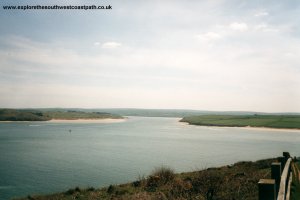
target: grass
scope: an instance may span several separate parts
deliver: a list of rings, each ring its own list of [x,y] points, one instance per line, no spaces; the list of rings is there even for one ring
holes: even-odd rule
[[[258,200],[258,191],[257,184],[260,178],[270,178],[270,165],[277,159],[269,159],[253,162],[240,162],[233,165],[224,166],[219,168],[211,168],[204,170],[192,172],[176,174],[171,168],[165,167],[156,168],[148,177],[139,177],[135,182],[118,185],[110,185],[109,187],[97,189],[93,188],[89,188],[85,189],[76,187],[65,192],[49,195],[42,196],[32,195],[20,200],[32,199],[39,200],[57,200],[86,199],[84,200],[101,199],[106,200],[110,199],[121,200],[153,200],[159,199],[164,200],[170,199],[179,200],[189,199],[208,200],[230,200],[235,199],[254,200]]]
[[[283,128],[300,129],[300,115],[202,115],[198,116],[187,116],[180,120],[182,122],[186,122],[190,124],[196,125],[211,126],[217,126],[238,127],[244,127],[248,126],[255,127],[260,127],[279,128]]]
[[[293,169],[293,179],[291,191],[292,191],[291,194],[291,200],[299,200],[300,198],[300,179],[299,181],[300,175],[300,162],[298,159],[298,161],[293,163],[294,166],[293,167],[294,171]]]

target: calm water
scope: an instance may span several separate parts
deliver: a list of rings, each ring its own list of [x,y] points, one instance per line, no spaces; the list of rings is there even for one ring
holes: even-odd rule
[[[18,196],[25,196],[29,194],[42,194],[63,191],[76,186],[88,187],[87,186],[99,187],[117,183],[122,183],[134,180],[140,175],[147,175],[157,166],[165,165],[170,166],[178,172],[195,170],[213,166],[219,166],[243,160],[254,160],[279,156],[284,151],[288,151],[293,155],[300,155],[300,132],[287,131],[253,130],[237,128],[214,128],[184,125],[174,118],[158,118],[130,117],[126,122],[106,124],[98,124],[92,123],[86,124],[38,122],[0,123],[0,199],[7,199]],[[69,129],[73,130],[70,134]]]

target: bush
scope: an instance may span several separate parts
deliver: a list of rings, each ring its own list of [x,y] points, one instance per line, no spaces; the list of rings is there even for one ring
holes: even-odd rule
[[[129,191],[127,188],[118,188],[115,192],[116,195],[120,195],[120,196],[125,194],[130,192]]]
[[[146,186],[148,191],[153,192],[155,192],[156,188],[160,185],[161,181],[160,182],[160,177],[156,176],[149,176],[149,178],[147,180]]]
[[[82,190],[78,187],[76,187],[75,190],[76,192],[80,192]]]
[[[207,171],[202,171],[198,176],[193,179],[191,183],[193,188],[193,190],[195,193],[199,193],[207,200],[212,200],[216,196],[220,189],[223,182],[223,180],[222,176],[218,173],[214,171],[209,171],[205,170]]]
[[[168,167],[159,167],[161,168],[156,168],[153,172],[151,176],[154,177],[159,177],[155,179],[159,179],[161,183],[165,184],[169,182],[174,180],[175,176],[175,174],[174,170]]]
[[[184,198],[188,198],[190,194],[192,189],[192,185],[190,181],[185,181],[179,178],[175,178],[173,182],[172,181],[172,186],[170,192],[171,192],[171,196],[178,198],[180,197]]]
[[[36,199],[31,196],[29,194],[27,197],[28,200],[34,200]]]
[[[141,185],[141,181],[137,180],[139,181],[134,181],[132,184],[132,186],[136,187],[140,187]]]
[[[74,189],[70,189],[66,191],[65,194],[68,195],[72,195],[76,192],[75,191]]]
[[[146,184],[147,190],[150,191],[154,192],[156,189],[156,188],[160,186],[168,183],[174,180],[175,176],[174,170],[170,169],[172,168],[164,167],[159,167],[161,168],[156,168],[148,178]]]
[[[95,188],[94,187],[90,187],[86,190],[89,191],[95,191]]]
[[[107,193],[111,194],[115,192],[115,187],[112,185],[110,185],[107,190]]]

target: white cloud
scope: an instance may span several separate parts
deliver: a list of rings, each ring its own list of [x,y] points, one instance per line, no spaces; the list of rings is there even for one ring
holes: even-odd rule
[[[233,24],[232,22],[229,26],[232,30],[239,31],[243,31],[241,32],[246,31],[248,30],[248,25],[245,23],[241,23],[235,22]]]
[[[123,45],[121,43],[113,42],[106,42],[102,44],[102,48],[110,49],[117,48]]]
[[[255,31],[270,32],[279,32],[279,30],[275,28],[273,28],[268,25],[264,23],[260,23],[262,24],[259,24],[255,26],[254,25],[254,29]]]
[[[267,16],[270,14],[268,12],[264,11],[260,11],[254,14],[255,17],[262,17]]]
[[[219,34],[215,32],[208,32],[204,34],[200,34],[196,36],[200,41],[211,41],[221,39],[222,36]]]
[[[99,42],[96,42],[95,41],[94,46],[98,46],[102,43]]]
[[[45,35],[37,37],[33,34],[30,39],[22,38],[9,38],[4,35],[0,40],[0,106],[5,107],[15,106],[22,107],[36,106],[43,107],[51,106],[72,107],[137,107],[215,109],[225,110],[296,111],[300,112],[300,96],[299,63],[300,41],[296,34],[299,23],[296,19],[298,14],[295,9],[289,10],[280,9],[276,16],[263,10],[252,10],[262,5],[254,5],[249,0],[249,7],[240,12],[240,6],[226,6],[220,1],[192,1],[188,3],[180,1],[168,1],[160,2],[156,1],[147,4],[143,3],[132,4],[138,12],[132,12],[132,8],[125,3],[114,13],[114,17],[94,17],[87,15],[89,20],[94,20],[90,24],[98,23],[102,20],[114,25],[106,28],[96,26],[82,39],[83,30],[55,29],[44,28]],[[265,8],[275,13],[275,3]],[[35,32],[34,29],[29,32],[19,32],[20,35],[30,35]],[[125,24],[130,24],[130,29],[124,29]],[[278,29],[281,34],[272,33]],[[85,23],[85,19],[77,23]],[[10,33],[8,28],[5,32]]]

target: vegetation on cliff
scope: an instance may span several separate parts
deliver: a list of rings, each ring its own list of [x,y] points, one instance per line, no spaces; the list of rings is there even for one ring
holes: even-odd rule
[[[42,196],[29,196],[22,199],[49,200],[53,200],[60,199],[64,200],[79,199],[85,199],[90,200],[94,199],[137,200],[175,199],[180,200],[188,199],[211,200],[230,200],[235,199],[254,200],[258,199],[258,189],[257,184],[260,178],[270,178],[270,165],[277,159],[268,159],[255,162],[242,162],[218,168],[211,168],[199,171],[185,173],[175,174],[173,170],[169,168],[163,167],[155,169],[152,174],[146,177],[139,177],[135,182],[119,185],[110,185],[109,187],[97,189],[93,188],[82,189],[78,187],[74,188],[62,193]]]

